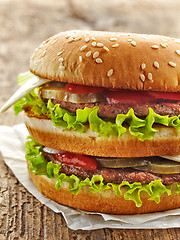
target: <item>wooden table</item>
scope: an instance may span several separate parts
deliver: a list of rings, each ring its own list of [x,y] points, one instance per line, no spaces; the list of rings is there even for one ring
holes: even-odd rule
[[[150,32],[177,36],[176,37],[180,36],[180,24],[178,20],[180,5],[178,1],[170,1],[165,4],[154,1],[147,3],[143,0],[133,1],[127,1],[123,3],[115,1],[111,0],[111,11],[114,6],[114,13],[109,11],[108,1],[94,1],[93,5],[91,0],[82,1],[64,0],[54,0],[50,1],[46,0],[31,0],[27,1],[19,0],[0,0],[0,79],[1,83],[0,92],[0,105],[3,105],[12,93],[17,89],[16,78],[18,73],[28,70],[28,65],[29,57],[32,53],[35,47],[48,37],[60,31],[71,29],[86,28],[91,29],[129,31],[138,32],[151,33]],[[72,239],[76,240],[81,239],[87,240],[116,239],[173,239],[180,239],[180,229],[152,230],[127,230],[105,229],[90,231],[73,231],[68,228],[61,214],[57,214],[52,211],[43,205],[30,194],[26,190],[18,181],[15,177],[12,172],[4,163],[0,154],[0,239],[49,239]],[[15,117],[12,108],[0,117],[0,125],[6,125],[11,126],[23,121],[22,115]],[[94,4],[96,4],[97,9],[91,9]],[[105,25],[104,22],[109,16],[109,20]],[[145,16],[147,21],[142,21]],[[147,10],[151,7],[151,11]]]

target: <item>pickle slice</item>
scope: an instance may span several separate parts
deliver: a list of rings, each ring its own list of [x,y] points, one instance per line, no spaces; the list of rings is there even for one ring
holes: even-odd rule
[[[156,156],[156,158],[149,160],[149,161],[148,165],[144,166],[138,166],[134,167],[135,169],[144,171],[156,173],[161,174],[173,174],[180,173],[180,163],[170,160],[163,159],[161,158],[157,158]]]
[[[100,102],[106,99],[103,93],[97,93],[81,94],[77,94],[68,92],[64,90],[64,83],[60,83],[58,82],[56,83],[47,84],[47,85],[41,89],[42,97],[42,98],[49,99],[54,99],[58,100],[63,101],[74,103],[89,103]]]
[[[96,157],[96,159],[98,163],[101,167],[112,168],[124,168],[128,167],[143,166],[148,165],[148,158],[104,158]]]
[[[98,163],[101,167],[112,168],[124,168],[131,167],[141,171],[145,171],[150,172],[162,174],[171,174],[180,173],[180,163],[170,160],[165,159],[160,157],[155,157],[127,158],[110,158],[96,157],[96,159]]]

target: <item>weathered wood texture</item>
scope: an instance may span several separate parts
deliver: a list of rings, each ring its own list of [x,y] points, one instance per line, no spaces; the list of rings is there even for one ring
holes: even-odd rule
[[[105,0],[86,0],[82,1],[78,0],[25,0],[0,0],[0,79],[1,83],[0,92],[0,105],[2,105],[17,88],[16,81],[17,73],[28,70],[28,65],[29,57],[32,53],[35,47],[48,37],[60,31],[72,29],[89,29],[118,31],[162,34],[171,36],[180,37],[180,22],[179,18],[180,4],[179,0],[173,1],[157,1],[131,0],[127,1]],[[68,228],[61,214],[56,214],[40,203],[30,194],[26,190],[17,180],[9,168],[6,167],[0,155],[0,240],[9,239],[45,239],[49,240],[54,239],[95,240],[108,239],[156,239],[169,240],[180,239],[180,229],[154,230],[126,230],[106,229],[91,231],[73,231]],[[0,116],[0,125],[12,125],[23,121],[22,116],[15,117],[12,109]]]

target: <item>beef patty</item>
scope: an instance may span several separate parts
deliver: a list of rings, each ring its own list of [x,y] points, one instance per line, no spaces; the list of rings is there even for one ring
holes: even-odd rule
[[[68,175],[74,174],[75,175],[82,178],[82,179],[91,178],[95,175],[101,175],[104,179],[105,182],[109,182],[119,184],[123,182],[123,181],[127,181],[130,183],[139,182],[142,184],[150,183],[152,181],[157,180],[161,180],[162,184],[169,185],[175,182],[176,182],[180,183],[180,173],[178,174],[156,174],[142,171],[136,170],[132,168],[118,168],[116,169],[101,167],[93,171],[84,169],[82,168],[71,165],[66,165],[68,164],[61,163],[61,167],[60,171]],[[47,160],[52,162],[55,163],[60,163],[57,158],[55,154],[51,154],[43,151],[43,155]]]
[[[77,103],[79,104],[68,102],[62,101],[54,99],[51,99],[52,103],[55,104],[60,104],[60,107],[69,111],[75,113],[77,109],[83,109],[86,107],[93,108],[94,106],[98,106],[99,108],[98,112],[98,116],[102,117],[115,119],[118,113],[119,114],[125,114],[132,108],[133,108],[135,115],[139,117],[143,117],[143,118],[147,116],[149,112],[149,108],[153,109],[155,113],[162,115],[176,116],[180,114],[180,101],[170,101],[166,102],[164,101],[160,101],[153,103],[133,104],[125,104],[121,103],[117,104],[110,104],[109,105],[107,101],[102,102],[90,103]],[[44,101],[48,101],[46,100],[44,99]]]

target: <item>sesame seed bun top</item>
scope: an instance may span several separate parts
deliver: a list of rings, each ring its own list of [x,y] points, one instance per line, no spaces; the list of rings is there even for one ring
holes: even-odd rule
[[[79,30],[77,31],[69,31],[60,33],[43,42],[35,51],[30,60],[30,70],[38,76],[52,80],[80,84],[110,88],[159,91],[180,91],[180,40],[163,36],[153,35],[131,34],[110,32],[88,31]]]

